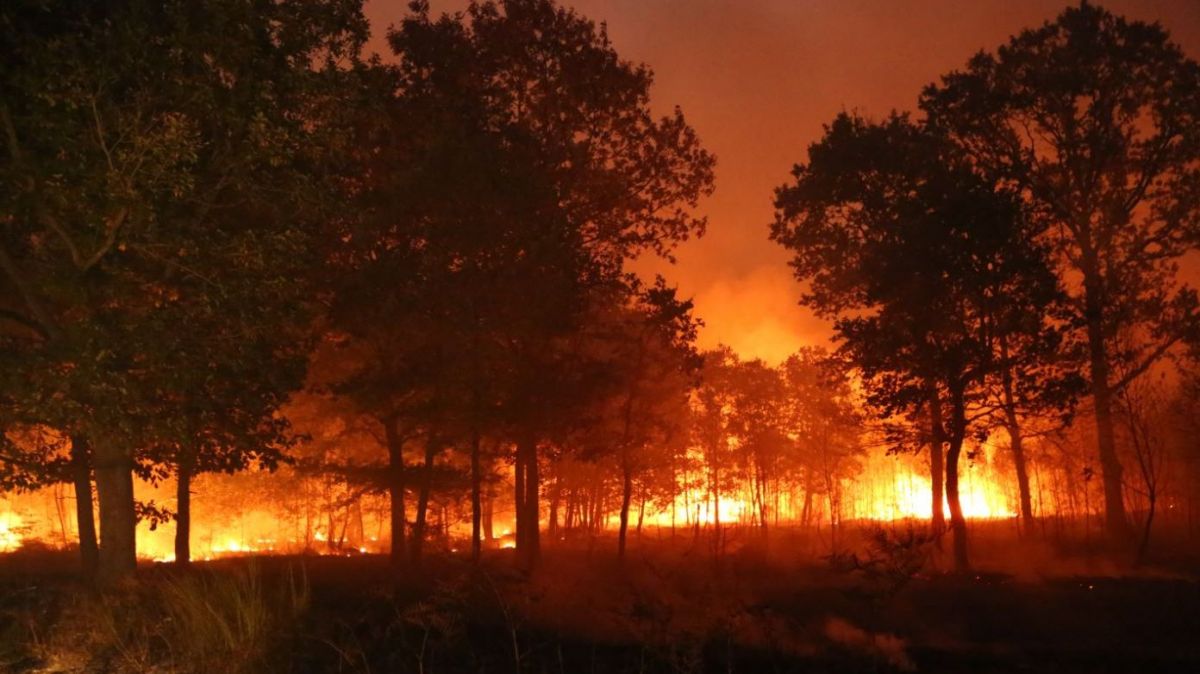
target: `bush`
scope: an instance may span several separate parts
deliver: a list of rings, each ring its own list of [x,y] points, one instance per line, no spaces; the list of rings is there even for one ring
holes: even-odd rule
[[[830,563],[836,570],[858,574],[865,579],[873,593],[881,597],[889,597],[900,591],[911,580],[922,572],[928,564],[939,538],[923,527],[919,528],[910,523],[899,532],[876,524],[868,533],[866,548],[862,555],[854,552],[835,554],[828,558]]]

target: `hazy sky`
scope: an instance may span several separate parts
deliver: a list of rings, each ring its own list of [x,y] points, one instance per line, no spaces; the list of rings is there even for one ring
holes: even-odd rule
[[[823,125],[844,109],[874,116],[914,107],[921,88],[981,49],[993,49],[1022,28],[1036,26],[1056,16],[1067,3],[1058,0],[560,0],[593,20],[607,22],[611,39],[623,58],[648,63],[656,74],[652,103],[663,112],[679,104],[707,147],[717,155],[716,193],[701,205],[709,220],[708,235],[681,247],[676,265],[642,264],[642,268],[658,270],[692,297],[706,325],[700,337],[704,347],[727,343],[744,356],[779,360],[801,345],[826,342],[830,329],[796,304],[799,289],[786,264],[788,253],[767,239],[773,189],[788,180],[792,165],[805,159],[807,146],[819,138]],[[1161,22],[1193,58],[1200,58],[1200,0],[1111,0],[1100,4],[1126,17]],[[366,10],[378,37],[403,14],[406,1],[369,0]],[[455,10],[466,4],[457,0],[433,0],[434,10]]]

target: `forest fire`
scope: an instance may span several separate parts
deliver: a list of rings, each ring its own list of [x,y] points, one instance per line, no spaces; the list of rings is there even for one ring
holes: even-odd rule
[[[281,504],[244,497],[243,492],[257,481],[279,481],[283,476],[264,474],[256,476],[205,476],[196,483],[191,528],[193,559],[199,561],[259,555],[323,555],[346,556],[386,553],[387,535],[383,504],[368,498],[332,513],[317,502]],[[861,472],[839,484],[833,516],[826,493],[814,494],[809,500],[809,524],[866,520],[882,522],[929,521],[932,516],[932,490],[929,477],[916,471],[904,457],[870,456]],[[28,544],[53,548],[71,544],[79,534],[67,513],[73,510],[72,497],[59,490],[47,489],[0,499],[0,552],[10,552]],[[637,517],[645,527],[690,529],[696,526],[758,527],[760,514],[749,484],[738,484],[719,497],[719,508],[714,512],[712,493],[706,488],[683,489],[681,484],[670,506],[648,505]],[[967,519],[1003,519],[1017,517],[1011,501],[1014,490],[984,462],[973,464],[963,471],[962,508]],[[174,563],[174,524],[143,522],[138,527],[138,556],[145,561]],[[768,507],[767,515],[770,526],[803,527],[805,497],[802,491],[784,494]],[[445,548],[466,554],[461,540],[470,534],[469,514],[458,509],[452,519],[438,525]],[[139,498],[171,507],[169,484],[155,488],[139,482]],[[605,509],[592,533],[613,536],[619,515],[617,510]],[[495,528],[495,547],[511,550],[516,545],[511,528]],[[300,493],[319,494],[322,487],[318,482],[292,477]]]
[[[1200,671],[1200,444],[1200,19],[1194,0],[1031,2],[456,0],[3,0],[0,16],[0,672],[365,672]]]

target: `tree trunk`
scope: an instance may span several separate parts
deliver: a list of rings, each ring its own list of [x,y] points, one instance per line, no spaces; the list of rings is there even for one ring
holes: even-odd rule
[[[438,451],[438,439],[434,430],[430,430],[426,440],[422,479],[418,499],[416,516],[412,533],[411,553],[413,564],[417,566],[420,562],[426,536],[428,505],[431,493],[435,458]]]
[[[1032,500],[1026,455],[1024,451],[1022,435],[1019,424],[1014,415],[1010,415],[1006,428],[1010,436],[1010,443],[1018,485],[1020,505],[1020,517],[1023,525],[1022,532],[1027,535],[1033,534],[1035,530],[1033,515]]]
[[[484,539],[489,542],[495,540],[494,529],[494,507],[495,495],[493,485],[489,482],[487,490],[482,519],[483,531]]]
[[[177,494],[176,527],[174,544],[175,554],[175,563],[183,568],[190,564],[190,486],[192,474],[192,458],[185,453],[180,458],[177,473]]]
[[[94,578],[97,570],[99,555],[92,494],[91,477],[90,452],[85,440],[80,436],[72,436],[71,459],[72,475],[76,500],[76,512],[82,573],[85,578],[90,579]]]
[[[1111,544],[1118,549],[1126,547],[1130,539],[1130,531],[1123,500],[1122,469],[1116,448],[1112,408],[1112,392],[1109,381],[1109,367],[1103,317],[1104,301],[1102,294],[1102,285],[1094,255],[1085,255],[1084,266],[1085,312],[1090,361],[1091,387],[1093,398],[1098,447],[1105,501],[1105,530]]]
[[[477,424],[472,424],[470,454],[471,469],[471,497],[472,519],[472,549],[471,556],[472,562],[477,564],[481,560],[482,540],[481,533],[483,521],[482,496],[481,442]]]
[[[761,532],[765,540],[768,534],[768,512],[766,488],[766,477],[765,470],[759,467],[758,490],[759,514]]]
[[[536,439],[533,434],[526,434],[517,444],[517,510],[517,554],[519,565],[526,570],[532,570],[540,556],[539,523],[540,514],[538,465]]]
[[[618,540],[618,558],[622,560],[625,558],[626,546],[626,541],[632,492],[632,471],[627,460],[622,462],[622,499],[620,513],[620,522]]]
[[[719,455],[715,443],[711,454],[712,460],[710,479],[710,493],[711,513],[713,521],[713,546],[714,556],[719,556],[722,549],[721,532],[721,525],[719,509],[720,501],[720,477],[719,468],[716,464]]]
[[[532,569],[540,559],[540,479],[536,440],[530,440],[527,451],[526,476],[526,493],[525,500],[527,528],[527,553],[524,560],[526,569]]]
[[[1010,437],[1010,446],[1012,453],[1019,491],[1021,528],[1023,534],[1031,536],[1034,532],[1034,525],[1031,493],[1022,433],[1015,395],[1011,364],[1006,340],[1001,337],[1000,344],[1002,364],[1002,383],[1003,405],[1005,416],[1005,428]]]
[[[555,476],[553,483],[553,487],[549,490],[550,496],[547,531],[551,541],[557,540],[559,533],[559,515],[561,496],[561,476]]]
[[[942,421],[941,406],[940,399],[936,383],[931,380],[926,384],[929,408],[930,424],[930,458],[932,531],[936,536],[945,530],[944,500],[945,496],[943,486],[943,448],[945,437]]]
[[[801,516],[801,524],[804,529],[808,529],[811,519],[813,500],[813,494],[815,487],[810,471],[805,469],[805,485],[804,489],[805,493]]]
[[[525,531],[526,527],[525,502],[526,497],[525,476],[525,461],[524,450],[519,442],[515,449],[514,472],[514,525],[515,547],[521,552],[526,546],[525,541],[526,535]]]
[[[636,527],[636,534],[640,539],[643,527],[646,504],[646,499],[645,488],[643,486],[639,503],[639,510],[638,519]]]
[[[393,417],[384,421],[385,433],[389,456],[389,477],[388,486],[390,501],[390,516],[391,534],[390,561],[395,566],[403,565],[406,557],[406,544],[405,469],[403,457],[403,441],[397,428],[398,420]]]
[[[954,535],[954,558],[956,571],[965,572],[969,570],[966,523],[960,502],[958,465],[965,436],[966,427],[965,408],[962,391],[952,391],[952,425],[946,457],[946,490],[951,516],[951,525]]]
[[[1157,493],[1152,489],[1148,495],[1148,511],[1141,538],[1136,559],[1138,567],[1145,562],[1148,553],[1152,526],[1155,517],[1156,509]]]
[[[100,535],[98,561],[98,580],[104,584],[111,584],[132,576],[136,570],[136,512],[133,488],[132,457],[126,452],[107,443],[95,445],[95,473],[100,515]]]

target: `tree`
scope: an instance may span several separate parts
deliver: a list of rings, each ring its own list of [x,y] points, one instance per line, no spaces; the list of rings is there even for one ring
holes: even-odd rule
[[[5,3],[0,43],[9,66],[0,77],[0,124],[7,153],[0,171],[6,186],[0,212],[7,226],[0,238],[0,266],[11,319],[37,336],[2,356],[23,381],[36,382],[17,403],[24,415],[60,429],[91,450],[100,505],[100,574],[110,581],[133,572],[136,557],[133,475],[139,452],[187,430],[187,415],[176,403],[192,392],[176,385],[204,370],[221,377],[220,352],[208,348],[172,354],[173,336],[194,317],[205,326],[218,314],[235,337],[252,331],[260,337],[291,338],[287,328],[275,332],[260,320],[305,309],[293,303],[296,284],[303,281],[308,240],[320,218],[328,149],[337,150],[326,124],[335,109],[323,106],[364,39],[365,22],[356,3],[260,3],[231,0],[204,4],[143,2],[112,4],[66,1]],[[258,428],[262,418],[243,418],[239,422]],[[270,360],[259,363],[256,376],[272,368]]]
[[[1145,561],[1149,550],[1152,529],[1166,476],[1164,469],[1168,460],[1168,436],[1170,425],[1167,394],[1171,389],[1160,374],[1156,381],[1144,378],[1131,383],[1120,390],[1117,401],[1119,418],[1123,423],[1126,438],[1136,466],[1142,489],[1131,488],[1136,491],[1140,491],[1146,502],[1146,514],[1137,543],[1135,563],[1139,565]]]
[[[850,373],[844,365],[820,348],[805,348],[790,356],[780,367],[784,390],[783,426],[796,454],[790,464],[801,476],[805,499],[801,515],[802,522],[807,525],[812,516],[814,496],[824,491],[829,509],[831,540],[836,548],[839,523],[841,481],[852,476],[861,468],[856,459],[864,450],[861,438],[863,424],[852,393]]]
[[[600,427],[603,434],[615,439],[615,451],[621,479],[621,500],[618,537],[618,557],[624,558],[635,479],[662,463],[671,447],[671,439],[679,434],[686,421],[684,412],[693,372],[699,364],[693,345],[698,325],[691,315],[692,302],[679,300],[674,289],[668,288],[660,277],[657,283],[635,296],[627,306],[618,306],[610,325],[603,325],[602,347],[608,352],[614,377],[613,395],[603,402],[613,419]]]
[[[1053,432],[1067,425],[1072,418],[1078,398],[1085,389],[1085,381],[1073,370],[1071,360],[1058,355],[1064,342],[1060,330],[1044,328],[1040,330],[999,330],[995,342],[995,367],[985,382],[986,390],[983,405],[991,410],[989,414],[995,426],[1003,428],[1008,438],[1018,490],[1018,502],[1022,531],[1026,535],[1034,531],[1033,501],[1030,483],[1029,464],[1025,443],[1028,439]],[[1046,309],[1047,318],[1057,326],[1062,318],[1064,299],[1060,294]],[[1036,310],[1008,314],[1028,318],[1043,318]]]
[[[722,552],[724,544],[722,535],[720,513],[721,496],[732,480],[725,472],[727,467],[733,464],[733,449],[731,442],[735,393],[732,381],[739,360],[730,348],[723,346],[702,354],[703,362],[699,384],[693,394],[691,406],[692,428],[695,444],[702,452],[709,509],[713,527],[713,550],[715,555]]]
[[[928,406],[935,454],[945,445],[946,492],[954,534],[956,567],[968,569],[967,532],[958,491],[958,463],[977,416],[982,383],[996,370],[997,340],[1018,335],[1029,340],[1054,339],[1043,312],[1058,296],[1057,280],[1047,266],[1046,251],[1031,239],[1013,195],[996,192],[943,137],[899,114],[877,125],[843,113],[827,128],[825,137],[809,149],[809,163],[794,168],[795,183],[779,189],[772,237],[795,253],[792,263],[798,279],[809,284],[803,302],[835,320],[841,354],[860,370],[869,405],[888,418]]]
[[[784,403],[784,383],[779,371],[758,360],[740,362],[734,369],[731,384],[734,397],[729,431],[736,439],[739,452],[751,485],[751,500],[760,530],[765,537],[768,530],[768,509],[770,477],[781,468],[781,460],[787,441],[782,410]]]
[[[1070,284],[1072,321],[1085,347],[1104,488],[1106,530],[1114,542],[1130,538],[1122,494],[1123,469],[1117,453],[1113,422],[1114,396],[1195,329],[1197,305],[1195,291],[1176,280],[1176,261],[1196,247],[1200,221],[1200,64],[1186,57],[1160,26],[1125,20],[1085,1],[1040,28],[1023,31],[994,53],[979,53],[962,70],[947,75],[925,90],[921,103],[932,124],[950,134],[1000,189],[1020,191],[1039,236],[1054,247],[1063,277],[1081,279]],[[1142,329],[1148,338],[1121,350],[1113,339],[1124,328]]]
[[[628,282],[622,265],[643,250],[667,256],[677,242],[703,232],[704,221],[690,213],[700,197],[711,191],[713,161],[679,111],[658,120],[649,113],[650,72],[619,59],[604,32],[582,17],[547,0],[472,3],[465,13],[433,19],[425,2],[413,2],[410,15],[388,37],[400,62],[399,97],[406,119],[433,120],[432,133],[416,134],[410,126],[402,131],[427,140],[414,151],[417,161],[395,174],[409,184],[434,188],[396,214],[408,229],[398,241],[419,242],[422,253],[434,252],[434,263],[421,266],[453,281],[449,291],[436,293],[458,314],[444,313],[464,347],[470,407],[484,415],[515,445],[518,551],[526,566],[537,559],[540,490],[538,448],[572,406],[563,400],[582,371],[570,337],[578,331],[595,294]],[[473,455],[478,455],[479,414],[469,424]],[[408,163],[402,153],[394,166]]]

